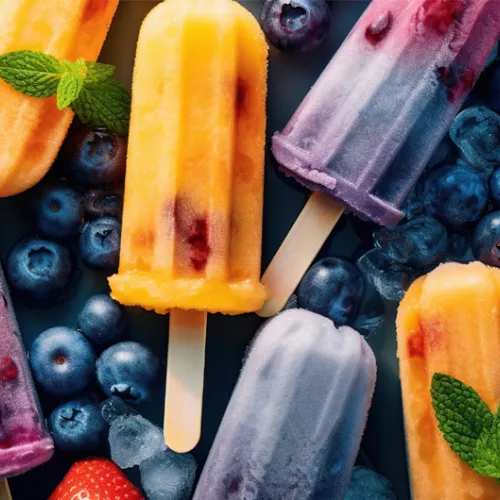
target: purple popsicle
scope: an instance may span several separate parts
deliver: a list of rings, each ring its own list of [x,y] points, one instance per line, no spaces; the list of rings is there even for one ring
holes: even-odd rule
[[[264,276],[263,283],[270,289],[270,298],[259,314],[269,317],[280,310],[297,285],[307,266],[314,258],[344,208],[385,226],[393,226],[403,217],[401,206],[476,82],[500,34],[500,2],[496,0],[373,0],[331,62],[309,93],[285,129],[273,138],[273,152],[283,171],[308,187],[316,191],[282,248]],[[308,234],[302,236],[310,241],[301,249],[294,249],[290,241],[301,241],[295,231],[313,227]],[[317,227],[318,212],[326,219],[322,226]],[[295,270],[283,276],[283,268]],[[298,267],[291,265],[293,260],[302,262]],[[337,212],[337,217],[329,216],[327,212]]]
[[[2,269],[0,267],[0,479],[21,474],[49,460],[53,453],[53,442],[44,424],[26,359],[25,352]]]

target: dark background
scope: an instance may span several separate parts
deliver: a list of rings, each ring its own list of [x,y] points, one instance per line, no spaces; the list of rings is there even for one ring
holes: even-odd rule
[[[377,356],[379,373],[375,397],[362,447],[374,467],[392,481],[400,500],[409,500],[394,324],[396,305],[388,303],[384,304],[373,294],[367,293],[364,306],[365,311],[385,309],[386,320],[383,328],[369,340]],[[214,315],[209,318],[203,429],[200,445],[193,451],[201,469],[208,454],[240,370],[245,350],[261,322],[255,314],[233,317]],[[271,49],[270,61],[268,115],[268,136],[284,126],[322,70],[326,65],[366,6],[367,1],[337,1],[332,3],[333,23],[329,38],[323,47],[314,53],[305,55],[283,55]],[[286,235],[307,199],[307,192],[276,172],[274,161],[267,150],[263,266],[268,263]],[[55,308],[32,309],[16,303],[19,324],[27,346],[45,329],[58,325],[75,326],[77,316],[85,300],[94,293],[109,292],[105,275],[90,270],[80,263],[81,281],[73,297]],[[139,1],[125,1],[121,4],[100,60],[117,65],[117,76],[126,84],[130,84],[136,42],[141,20],[157,2]],[[47,464],[23,476],[9,480],[14,500],[46,500],[77,458],[57,451],[55,458]],[[371,226],[345,215],[343,219],[321,253],[352,259],[371,246]],[[167,352],[167,318],[140,310],[128,309],[128,337],[151,346],[164,360]],[[0,256],[3,263],[11,246],[21,237],[33,231],[24,213],[25,197],[0,200]],[[164,387],[159,387],[155,399],[141,410],[149,419],[162,426]],[[263,2],[257,0],[240,2],[258,16]],[[129,470],[132,478],[137,481],[137,471]],[[51,402],[44,401],[47,410]]]

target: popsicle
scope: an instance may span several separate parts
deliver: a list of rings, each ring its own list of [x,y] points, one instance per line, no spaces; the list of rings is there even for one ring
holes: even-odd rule
[[[80,58],[93,62],[97,59],[118,4],[118,0],[74,0],[70,1],[52,0],[0,0],[0,54],[27,49],[43,51],[59,59],[75,60]],[[55,98],[41,99],[27,97],[0,80],[0,142],[2,146],[0,153],[0,197],[10,196],[22,192],[34,185],[46,174],[56,157],[73,117],[71,110],[58,111]]]
[[[267,317],[281,310],[345,209],[385,226],[394,226],[403,216],[401,206],[471,90],[500,35],[500,11],[497,0],[373,0],[370,5],[283,131],[274,136],[273,153],[285,173],[315,191],[309,202],[264,275],[263,282],[269,289],[269,299],[260,314]]]
[[[178,452],[189,452],[199,439],[206,321],[207,313],[239,314],[259,310],[266,297],[265,288],[260,284],[267,70],[267,46],[257,21],[240,5],[230,0],[168,0],[155,8],[145,20],[139,37],[132,95],[132,110],[119,273],[109,279],[113,297],[125,305],[140,306],[163,314],[171,310],[165,429],[169,447]]]
[[[376,374],[376,365],[373,353],[363,337],[349,327],[336,328],[331,320],[306,310],[288,310],[269,321],[258,334],[252,346],[220,427],[194,496],[194,500],[249,500],[316,499],[343,500],[359,447],[374,389]]]
[[[44,424],[44,420],[39,408],[30,372],[27,363],[24,349],[3,272],[0,267],[0,479],[21,474],[49,460],[53,453],[53,442]]]
[[[468,265],[458,264],[446,264],[414,283],[407,293],[399,308],[397,319],[398,351],[403,397],[407,442],[414,500],[495,500],[500,498],[500,485],[495,480],[479,475],[453,452],[438,428],[435,413],[431,406],[431,383],[434,373],[440,373],[454,377],[473,387],[495,413],[500,401],[499,357],[500,349],[500,271],[476,262]]]

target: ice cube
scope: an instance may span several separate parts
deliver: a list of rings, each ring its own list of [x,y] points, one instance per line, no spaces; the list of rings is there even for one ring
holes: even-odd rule
[[[400,301],[411,284],[417,278],[417,273],[413,270],[403,266],[388,259],[383,253],[376,249],[366,252],[357,262],[358,267],[365,277],[368,282],[385,298],[392,301]]]
[[[149,500],[189,500],[192,491],[196,473],[197,465],[193,456],[189,454],[180,455],[170,450],[165,450],[148,459],[140,464],[141,478],[141,482]]]
[[[132,467],[166,449],[162,430],[150,422],[139,415],[120,417],[114,420],[110,428],[109,436],[109,440],[111,452],[111,457],[116,464],[123,469]]]
[[[448,237],[447,232],[443,225],[432,217],[427,216],[411,220],[405,224],[392,228],[382,228],[374,233],[374,244],[386,257],[400,264],[416,268],[422,268],[433,264],[437,262],[447,249]]]
[[[128,405],[120,398],[116,396],[112,396],[101,404],[101,410],[103,418],[111,425],[116,419],[120,417],[124,417],[134,415],[138,415],[138,412],[133,408]]]
[[[369,468],[363,467],[355,467],[353,471],[352,477],[344,500],[396,500],[396,496],[389,481],[384,477]]]

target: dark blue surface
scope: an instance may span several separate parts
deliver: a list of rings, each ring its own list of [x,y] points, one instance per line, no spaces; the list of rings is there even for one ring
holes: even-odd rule
[[[391,479],[400,500],[409,500],[394,324],[396,305],[386,303],[386,323],[369,341],[376,353],[379,371],[376,392],[364,440],[365,453],[377,470]],[[215,315],[209,318],[204,415],[202,439],[193,453],[202,467],[238,376],[246,349],[261,321],[255,314],[231,318]],[[339,1],[333,3],[333,20],[330,35],[326,43],[319,51],[303,55],[284,55],[271,50],[269,85],[269,134],[283,127],[366,6],[366,1]],[[286,235],[307,199],[307,192],[277,172],[268,148],[267,160],[263,262],[266,266]],[[75,327],[81,307],[92,294],[109,292],[104,274],[90,269],[81,264],[82,276],[76,294],[60,306],[36,310],[16,303],[21,330],[28,346],[45,329],[59,325]],[[125,84],[130,82],[133,58],[140,21],[156,2],[124,2],[120,7],[101,59],[118,65],[117,75]],[[55,458],[48,464],[10,482],[14,499],[46,500],[76,457],[57,452]],[[352,261],[372,245],[371,234],[373,227],[346,216],[325,246],[321,254],[342,257]],[[128,325],[125,337],[145,343],[165,360],[167,347],[167,318],[130,308],[126,313]],[[16,199],[0,200],[0,256],[4,262],[8,249],[21,237],[33,230],[22,211],[23,196]],[[162,382],[153,401],[145,406],[143,413],[158,425],[162,424],[164,387]],[[378,309],[382,304],[377,296],[367,296],[364,307]],[[260,12],[262,1],[241,1],[257,16]]]

